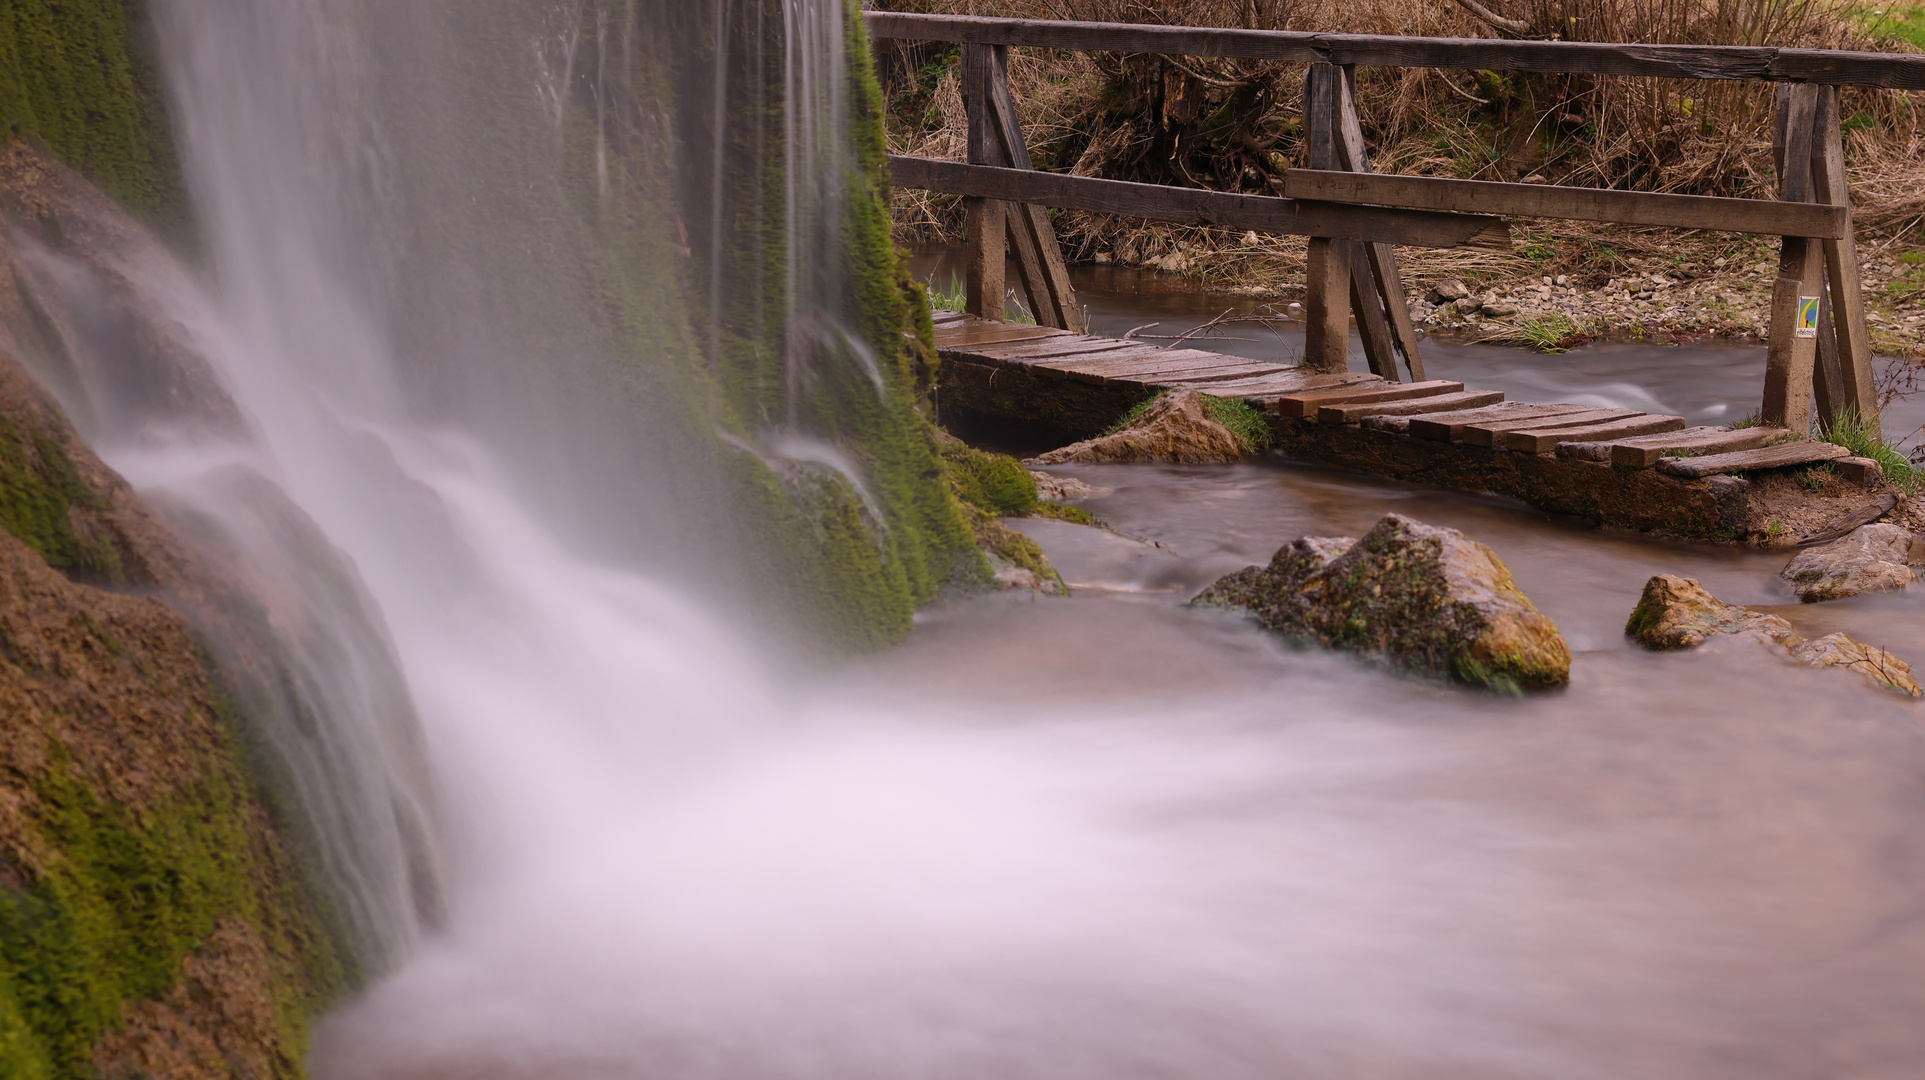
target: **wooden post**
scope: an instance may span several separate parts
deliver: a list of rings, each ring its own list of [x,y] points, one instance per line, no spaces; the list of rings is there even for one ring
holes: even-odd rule
[[[1011,204],[1005,214],[1023,285],[1039,324],[1081,333],[1086,329],[1046,207],[1032,204]],[[1007,47],[990,46],[985,81],[998,160],[990,163],[1023,170],[1034,169],[1008,88]]]
[[[1336,240],[1312,236],[1308,242],[1306,262],[1306,344],[1301,366],[1314,372],[1340,372],[1348,368],[1349,304],[1352,283],[1347,248]],[[1316,169],[1335,169],[1339,167],[1336,144],[1337,69],[1329,63],[1311,63],[1306,76],[1304,103],[1304,125],[1309,167]]]
[[[1835,86],[1818,86],[1814,138],[1812,149],[1813,200],[1841,207],[1848,222],[1842,239],[1822,241],[1823,260],[1830,285],[1832,328],[1835,337],[1840,390],[1837,407],[1866,419],[1875,419],[1878,411],[1871,364],[1871,352],[1853,230],[1850,226],[1850,194],[1845,169],[1837,90]]]
[[[1001,201],[981,198],[965,198],[966,310],[977,317],[1000,321],[1004,316],[1005,294],[1005,207]],[[993,69],[992,46],[966,45],[962,47],[962,91],[967,119],[966,161],[971,164],[997,164],[996,141],[993,129],[991,97],[986,91],[989,72]]]
[[[1386,349],[1381,359],[1375,354],[1370,331],[1365,329],[1365,309],[1380,308],[1387,318],[1389,336],[1403,359],[1413,381],[1425,381],[1424,369],[1393,246],[1383,243],[1367,243],[1359,249],[1367,264],[1374,290],[1354,288],[1357,293],[1374,294],[1368,302],[1354,297],[1367,354],[1371,354],[1372,370],[1392,381],[1398,381],[1394,359]],[[1337,86],[1337,146],[1339,159],[1349,171],[1366,173],[1372,170],[1356,107],[1354,66],[1344,65]],[[1354,267],[1353,276],[1364,268]]]
[[[1782,241],[1779,273],[1774,285],[1761,416],[1766,423],[1781,426],[1801,437],[1810,432],[1813,369],[1817,343],[1816,316],[1825,277],[1821,245],[1803,237],[1785,236]],[[1793,86],[1785,97],[1781,162],[1780,199],[1787,202],[1805,202],[1811,190],[1813,139],[1819,87],[1802,84]]]

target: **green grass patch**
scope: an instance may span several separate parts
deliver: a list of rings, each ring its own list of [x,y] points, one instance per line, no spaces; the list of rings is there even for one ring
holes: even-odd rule
[[[1103,437],[1113,435],[1138,421],[1155,401],[1159,400],[1168,391],[1162,391],[1146,397],[1133,406],[1118,419],[1099,434]]]
[[[1906,456],[1887,441],[1877,420],[1862,419],[1854,413],[1847,413],[1826,427],[1820,435],[1821,440],[1845,447],[1854,455],[1877,461],[1888,482],[1908,493],[1915,493],[1925,479],[1925,474],[1914,468]]]
[[[1547,354],[1563,353],[1574,344],[1578,344],[1582,337],[1578,324],[1569,317],[1561,315],[1550,315],[1523,320],[1517,327],[1518,336],[1524,346],[1536,352]]]
[[[1077,506],[1044,500],[1039,501],[1032,512],[1033,516],[1054,519],[1076,524],[1105,529],[1110,527],[1107,521]]]
[[[1761,411],[1754,409],[1736,421],[1729,425],[1731,430],[1738,430],[1761,426],[1763,422]]]
[[[1255,455],[1269,449],[1273,441],[1273,433],[1267,418],[1263,412],[1243,399],[1225,399],[1205,395],[1202,399],[1204,413],[1207,418],[1229,430],[1246,455]]]
[[[962,280],[952,273],[946,287],[937,286],[933,275],[924,282],[924,289],[932,311],[947,311],[962,312],[966,310],[966,288]]]

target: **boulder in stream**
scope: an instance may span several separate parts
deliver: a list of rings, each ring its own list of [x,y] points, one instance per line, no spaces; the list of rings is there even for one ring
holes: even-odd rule
[[[1266,567],[1250,567],[1217,581],[1192,603],[1248,611],[1265,628],[1290,638],[1382,658],[1401,668],[1507,691],[1564,685],[1569,679],[1570,652],[1554,624],[1519,591],[1501,560],[1487,547],[1458,532],[1390,514],[1362,538],[1303,537],[1281,548]]]
[[[1139,416],[1113,433],[1054,450],[1024,462],[1030,465],[1051,465],[1071,463],[1167,463],[1190,464],[1233,463],[1243,459],[1243,446],[1229,429],[1205,416],[1203,396],[1190,389],[1175,389],[1155,398]]]
[[[1792,583],[1801,601],[1808,603],[1839,599],[1875,591],[1900,590],[1919,578],[1909,564],[1909,552],[1913,537],[1909,531],[1895,524],[1880,523],[1861,526],[1842,538],[1801,552],[1783,569],[1781,576]]]
[[[1696,580],[1669,575],[1651,577],[1627,624],[1626,633],[1648,648],[1667,651],[1694,648],[1713,635],[1748,635],[1799,662],[1814,667],[1840,667],[1857,673],[1874,685],[1920,698],[1925,692],[1911,675],[1911,666],[1881,649],[1857,641],[1840,632],[1813,639],[1802,638],[1787,619],[1716,600]]]

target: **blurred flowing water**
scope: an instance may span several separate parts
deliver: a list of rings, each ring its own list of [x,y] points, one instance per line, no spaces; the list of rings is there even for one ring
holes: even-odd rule
[[[731,116],[727,49],[750,49],[799,107],[784,113],[786,274],[711,259],[707,306],[627,278],[664,354],[728,334],[745,311],[782,309],[792,407],[830,364],[863,365],[839,314],[823,204],[839,184],[843,6],[824,0],[594,3],[166,0],[159,25],[214,278],[207,294],[167,298],[247,418],[242,436],[91,432],[109,460],[144,488],[188,500],[262,560],[283,552],[257,530],[237,467],[283,490],[349,565],[421,731],[432,784],[414,785],[374,735],[344,727],[370,791],[342,793],[344,855],[372,866],[363,922],[384,977],[324,1022],[312,1063],[318,1077],[1902,1077],[1925,1061],[1925,755],[1918,706],[1744,646],[1652,657],[1626,644],[1621,624],[1648,573],[1690,573],[1733,602],[1788,604],[1771,557],[1603,536],[1511,505],[1270,462],[1231,467],[1067,470],[1107,490],[1089,503],[1117,532],[1026,522],[1079,589],[1070,601],[985,597],[927,611],[905,650],[827,669],[774,647],[708,599],[734,551],[701,458],[682,449],[688,391],[606,333],[612,296],[580,268],[629,214],[649,219],[665,260],[732,244],[716,207],[729,155],[769,133],[756,125],[690,142],[660,103],[679,99]],[[1338,656],[1289,651],[1235,620],[1181,609],[1192,589],[1302,533],[1357,532],[1390,509],[1463,529],[1496,548],[1577,651],[1571,690],[1515,702],[1402,680]],[[1748,404],[1750,360],[1703,348],[1623,369],[1621,384],[1697,416]],[[1864,598],[1794,615],[1925,660],[1918,594]],[[439,806],[429,844],[446,912],[424,925],[382,789],[419,787]],[[1530,360],[1559,394],[1581,380],[1583,361]],[[848,468],[791,422],[792,458]]]

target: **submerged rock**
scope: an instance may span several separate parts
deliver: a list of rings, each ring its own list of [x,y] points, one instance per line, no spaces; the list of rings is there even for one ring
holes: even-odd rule
[[[1799,553],[1783,570],[1780,576],[1792,583],[1801,601],[1808,603],[1846,598],[1868,592],[1902,589],[1919,578],[1907,562],[1913,534],[1897,525],[1881,523],[1862,526],[1838,540]]]
[[[1836,632],[1816,639],[1802,638],[1785,618],[1718,601],[1695,580],[1671,575],[1658,575],[1650,579],[1626,626],[1626,634],[1653,650],[1693,649],[1714,635],[1747,635],[1803,664],[1814,667],[1840,667],[1857,673],[1874,685],[1920,698],[1925,692],[1911,675],[1911,667],[1887,652]]]
[[[1034,466],[1073,463],[1171,463],[1190,464],[1229,463],[1242,460],[1243,449],[1233,432],[1204,415],[1203,396],[1191,390],[1178,388],[1155,399],[1140,416],[1116,432],[1052,451],[1025,462]]]
[[[1094,497],[1100,493],[1107,493],[1107,489],[1099,489],[1075,477],[1065,477],[1039,471],[1030,471],[1039,499],[1054,502],[1065,502]]]
[[[1282,547],[1266,567],[1250,567],[1211,584],[1192,604],[1249,611],[1264,628],[1291,638],[1383,658],[1401,668],[1503,690],[1562,685],[1569,679],[1570,651],[1551,620],[1539,612],[1516,587],[1503,563],[1490,549],[1455,530],[1430,526],[1392,513],[1360,539],[1304,537]]]

